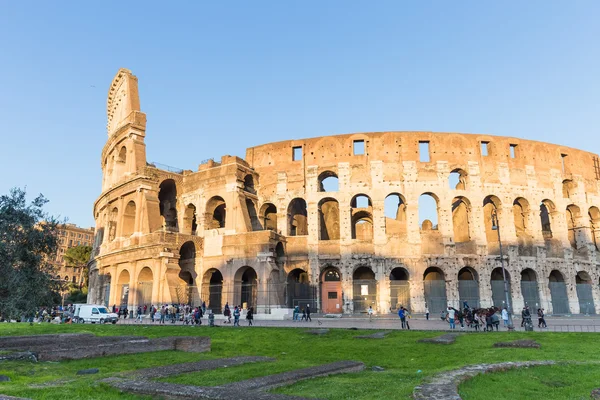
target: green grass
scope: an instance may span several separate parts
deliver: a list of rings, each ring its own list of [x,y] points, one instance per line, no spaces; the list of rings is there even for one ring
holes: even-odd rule
[[[372,340],[355,339],[354,336],[372,331],[331,330],[324,336],[305,334],[304,329],[284,328],[194,328],[182,326],[146,326],[54,325],[0,324],[0,335],[22,335],[63,332],[89,332],[99,335],[141,335],[151,337],[175,335],[204,335],[212,337],[212,351],[208,353],[190,353],[171,351],[107,357],[98,359],[67,361],[58,363],[0,362],[0,373],[11,377],[11,382],[0,383],[0,393],[36,399],[136,399],[147,398],[119,392],[96,382],[105,377],[118,375],[122,372],[161,365],[243,355],[260,355],[276,358],[275,362],[260,363],[176,376],[163,379],[169,382],[200,385],[220,385],[235,381],[341,360],[353,360],[365,362],[367,369],[361,373],[346,374],[304,381],[288,387],[278,388],[276,392],[302,396],[335,399],[377,399],[408,398],[415,387],[434,374],[471,364],[521,360],[600,361],[600,347],[596,344],[598,335],[591,333],[504,333],[484,333],[463,335],[451,346],[417,343],[420,338],[438,336],[439,332],[394,331],[384,339]],[[500,385],[504,379],[515,391],[519,388],[509,374],[524,374],[520,379],[528,382],[538,368],[542,371],[546,366],[480,377],[464,385],[465,399],[498,398],[496,392],[486,392],[487,385]],[[500,349],[491,347],[496,341],[530,338],[540,342],[542,349]],[[99,375],[75,376],[76,370],[95,367],[100,369]],[[587,385],[575,379],[569,389],[590,393]],[[526,393],[529,399],[549,399],[543,390],[536,393]],[[565,366],[560,368],[579,368],[583,371],[595,371],[596,376],[600,376],[596,367]],[[480,380],[503,376],[497,382],[478,384]],[[375,365],[385,367],[385,372],[372,372],[369,368]]]
[[[588,400],[593,389],[600,387],[600,365],[563,365],[543,366],[478,376],[462,384],[459,391],[464,400],[468,400],[488,398],[493,392],[493,398],[498,400],[507,399],[514,400],[543,398],[547,400],[557,400],[574,399]]]

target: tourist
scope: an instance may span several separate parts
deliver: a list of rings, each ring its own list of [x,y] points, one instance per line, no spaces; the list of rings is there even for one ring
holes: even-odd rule
[[[117,311],[116,304],[113,304],[112,309],[112,313],[116,313]]]
[[[165,324],[166,316],[166,314],[168,310],[165,306],[164,304],[161,308],[160,313],[160,319],[159,323],[161,324]]]
[[[141,324],[142,320],[142,307],[140,306],[138,306],[136,312],[136,320],[134,321],[138,322],[138,320]]]
[[[225,323],[231,323],[231,311],[229,306],[227,302],[224,308],[223,314],[227,319],[228,320],[223,322]]]
[[[240,310],[238,307],[239,306],[235,306],[233,313],[234,319],[234,326],[239,326]]]
[[[429,309],[427,305],[425,305],[425,314],[426,320],[429,320],[429,316],[430,314]]]
[[[544,316],[544,309],[542,308],[538,308],[537,312],[538,318],[538,327],[541,328],[547,328],[547,325]]]
[[[493,327],[492,320],[493,309],[491,308],[489,308],[485,313],[485,320],[486,326],[485,331],[489,332],[493,331]]]
[[[308,304],[307,303],[306,312],[306,318],[307,322],[310,321],[312,322],[311,315],[310,305]]]
[[[294,308],[293,313],[293,320],[296,321],[299,319],[299,307],[297,304]]]
[[[464,315],[462,311],[461,310],[457,310],[455,309],[456,314],[456,318],[457,318],[461,326],[461,329],[464,329]],[[466,305],[466,302],[465,303]]]
[[[154,305],[151,305],[150,310],[150,315],[152,323],[156,322],[155,321],[156,307],[155,309]]]
[[[306,311],[303,307],[301,310],[302,314],[301,321],[305,321],[306,319]]]
[[[508,321],[509,317],[508,316],[508,312],[506,307],[503,307],[501,314],[501,315],[504,325],[505,328],[508,327]]]
[[[250,307],[248,310],[246,317],[246,318],[248,321],[248,326],[252,326],[253,324],[253,307]]]
[[[404,315],[406,328],[408,330],[410,330],[409,321],[408,321],[411,317],[409,312],[407,308],[401,307],[404,311]]]
[[[369,306],[368,312],[369,318],[369,322],[372,322],[373,311],[372,306]]]
[[[496,328],[496,331],[500,330],[499,329],[499,317],[496,311],[496,310],[493,309],[493,314],[492,312],[491,318],[492,326]]]
[[[401,321],[401,328],[404,329],[406,328],[406,316],[405,312],[404,307],[401,306],[398,311],[398,315]]]
[[[527,319],[530,319],[531,317],[531,316],[528,305],[527,307],[526,305],[522,310],[522,316],[521,327],[523,327]]]
[[[455,309],[449,306],[448,305],[447,312],[447,316],[450,328],[451,330],[455,329],[455,319],[456,313]]]
[[[201,306],[202,312],[202,314],[205,314],[206,312],[206,305],[205,301],[203,301]]]

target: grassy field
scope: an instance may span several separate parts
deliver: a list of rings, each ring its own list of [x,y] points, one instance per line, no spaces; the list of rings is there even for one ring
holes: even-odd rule
[[[181,375],[163,379],[169,382],[200,385],[220,385],[239,380],[341,360],[353,360],[365,362],[367,369],[361,373],[347,374],[305,381],[288,387],[277,389],[280,393],[332,399],[386,399],[409,398],[413,388],[434,374],[471,364],[524,360],[543,360],[591,362],[600,361],[600,348],[597,344],[598,334],[588,333],[483,333],[462,335],[452,346],[417,343],[420,338],[438,336],[439,332],[393,331],[385,339],[373,340],[356,339],[353,337],[370,331],[332,330],[322,337],[304,333],[304,329],[282,328],[195,328],[180,326],[138,326],[54,325],[0,324],[0,335],[22,335],[64,332],[89,332],[99,335],[141,335],[151,337],[175,335],[204,335],[212,337],[212,352],[200,354],[169,351],[54,363],[0,362],[0,374],[10,376],[11,382],[0,383],[0,393],[36,399],[135,399],[148,398],[121,393],[97,382],[103,377],[118,376],[120,372],[161,365],[240,355],[260,355],[274,357],[277,361]],[[573,399],[588,398],[593,385],[600,386],[600,365],[561,365],[553,367],[538,367],[477,377],[461,386],[461,393],[465,399]],[[542,349],[499,349],[491,347],[496,341],[530,338],[540,342]],[[85,368],[100,368],[100,374],[88,376],[76,376],[76,371]],[[387,369],[382,372],[374,372],[369,369],[377,365]],[[510,394],[501,394],[506,388],[510,388]]]

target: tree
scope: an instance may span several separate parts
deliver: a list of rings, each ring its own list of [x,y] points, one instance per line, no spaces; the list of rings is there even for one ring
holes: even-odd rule
[[[28,205],[26,199],[26,191],[14,187],[9,194],[0,196],[0,318],[8,319],[34,315],[38,307],[51,304],[62,283],[52,278],[53,268],[49,261],[56,255],[58,238],[57,231],[57,220],[49,216],[43,211],[43,207],[48,201],[40,194]]]
[[[68,248],[64,255],[64,257],[67,266],[72,267],[78,268],[82,268],[82,273],[84,280],[84,287],[88,287],[88,270],[87,265],[90,260],[91,255],[92,251],[92,247],[88,246],[80,246],[82,245]]]

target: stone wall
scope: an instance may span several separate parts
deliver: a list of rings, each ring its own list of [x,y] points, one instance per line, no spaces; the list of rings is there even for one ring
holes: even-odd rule
[[[103,154],[104,191],[93,206],[98,230],[103,227],[104,236],[91,270],[91,301],[118,305],[126,301],[130,308],[139,304],[212,301],[218,312],[227,301],[235,305],[244,302],[262,312],[301,303],[310,292],[312,305],[326,312],[362,312],[371,304],[378,312],[388,312],[403,304],[414,312],[435,311],[445,303],[458,307],[466,299],[481,306],[501,305],[500,248],[496,226],[500,229],[505,266],[509,277],[513,309],[520,309],[524,304],[562,313],[600,312],[598,244],[600,240],[599,158],[595,154],[562,146],[514,138],[474,134],[418,132],[381,132],[331,136],[266,144],[248,149],[245,159],[227,156],[201,164],[197,171],[173,171],[145,165],[145,123],[134,115],[110,132]],[[124,145],[128,155],[118,175],[108,169]],[[430,199],[432,215],[424,221],[422,195]]]

